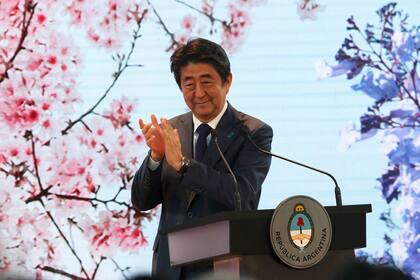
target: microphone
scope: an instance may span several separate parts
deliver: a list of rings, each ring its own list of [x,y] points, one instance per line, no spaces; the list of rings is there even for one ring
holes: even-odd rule
[[[259,147],[252,139],[247,129],[242,125],[241,127],[241,131],[244,135],[252,144],[257,149],[261,152],[263,153],[289,162],[300,166],[326,175],[332,179],[335,185],[335,193],[336,205],[338,206],[342,206],[342,202],[341,191],[336,180],[334,176],[327,172],[307,165],[302,163],[297,162],[293,160],[283,157],[265,150]]]
[[[242,210],[241,205],[241,198],[236,177],[233,172],[231,168],[223,154],[218,143],[218,138],[217,131],[214,129],[212,129],[211,132],[211,136],[223,161],[232,177],[233,178],[235,187],[234,192],[235,206],[236,210],[240,211]]]

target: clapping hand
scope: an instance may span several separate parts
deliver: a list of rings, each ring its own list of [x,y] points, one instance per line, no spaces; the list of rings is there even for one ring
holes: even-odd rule
[[[151,156],[153,160],[158,161],[162,160],[165,155],[165,144],[163,135],[162,130],[158,124],[156,116],[153,113],[151,116],[151,123],[144,123],[142,119],[139,119],[139,125],[145,138],[147,146],[151,149]]]
[[[177,171],[181,170],[182,160],[182,156],[183,158],[180,139],[177,129],[173,128],[167,119],[162,118],[161,121],[162,127],[161,131],[165,142],[165,152],[166,160],[170,166],[171,166]]]
[[[151,156],[153,160],[157,161],[161,161],[165,156],[167,163],[171,166],[177,171],[179,171],[181,167],[182,153],[180,138],[177,130],[173,128],[167,119],[163,118],[161,120],[161,127],[159,124],[155,115],[153,113],[151,116],[151,123],[146,123],[141,119],[139,119],[139,125],[146,140],[146,144],[151,150]]]

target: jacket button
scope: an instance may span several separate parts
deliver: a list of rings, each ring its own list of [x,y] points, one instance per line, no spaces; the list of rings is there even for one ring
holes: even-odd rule
[[[193,217],[193,213],[192,212],[188,212],[187,214],[188,218],[192,218]]]

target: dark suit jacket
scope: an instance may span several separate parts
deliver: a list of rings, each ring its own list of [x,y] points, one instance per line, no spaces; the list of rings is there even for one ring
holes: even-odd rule
[[[160,165],[157,170],[151,172],[148,166],[149,156],[147,156],[142,165],[135,175],[132,185],[132,203],[138,209],[143,211],[151,209],[162,203],[159,229],[154,243],[153,274],[162,279],[180,279],[180,268],[170,266],[167,237],[164,232],[169,228],[200,217],[223,211],[231,211],[235,210],[234,191],[234,182],[221,158],[213,141],[211,141],[207,149],[202,162],[193,161],[192,165],[182,177],[164,161]],[[227,109],[216,128],[220,147],[237,178],[243,210],[253,210],[257,209],[261,191],[261,186],[268,172],[271,161],[270,157],[258,151],[241,132],[240,126],[247,127],[253,140],[263,149],[270,150],[273,133],[271,127],[257,119],[235,110],[230,104]],[[181,140],[183,155],[192,158],[193,152],[193,129],[192,112],[177,116],[170,120],[171,125],[178,130]]]

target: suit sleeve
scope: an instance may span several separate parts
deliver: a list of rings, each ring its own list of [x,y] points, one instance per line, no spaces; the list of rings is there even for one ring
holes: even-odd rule
[[[136,173],[133,179],[132,183],[131,198],[133,206],[140,211],[144,211],[152,209],[162,202],[161,174],[162,170],[162,163],[156,170],[152,171],[148,168],[148,163],[150,156],[150,152],[149,152],[142,164],[140,168]]]
[[[242,210],[253,210],[257,209],[258,204],[261,192],[261,186],[269,170],[271,162],[271,157],[264,154],[259,151],[251,144],[249,140],[245,139],[243,147],[239,150],[238,155],[234,163],[231,167],[237,179],[239,190],[241,197]],[[192,165],[185,174],[181,183],[186,187],[202,195],[215,200],[233,210],[235,209],[234,191],[235,187],[233,177],[227,172],[222,172],[206,165],[200,162],[194,161]],[[270,152],[273,133],[271,127],[265,124],[252,132],[251,137],[258,146]]]

